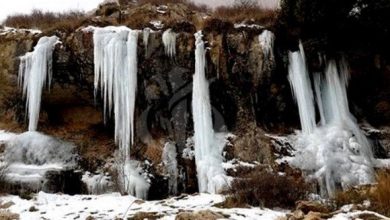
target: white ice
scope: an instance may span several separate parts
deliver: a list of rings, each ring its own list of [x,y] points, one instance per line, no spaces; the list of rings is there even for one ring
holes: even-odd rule
[[[0,155],[0,162],[5,168],[5,177],[8,182],[19,184],[28,184],[31,189],[40,190],[45,180],[45,176],[48,171],[60,171],[66,169],[73,169],[77,164],[77,156],[75,153],[75,146],[71,144],[37,132],[27,132],[18,135],[10,133],[4,138],[1,139],[5,145],[4,153]],[[0,135],[2,138],[6,135]]]
[[[173,57],[176,55],[176,41],[177,35],[176,33],[171,30],[173,29],[168,29],[163,33],[162,38],[162,39],[164,46],[165,50],[165,54],[172,58]]]
[[[300,118],[301,120],[302,131],[293,136],[293,146],[296,150],[295,155],[286,159],[293,166],[301,169],[311,177],[317,179],[321,187],[323,195],[333,196],[337,189],[347,189],[356,185],[372,183],[374,181],[373,162],[373,157],[370,144],[363,132],[360,129],[355,119],[349,111],[347,93],[346,89],[348,84],[349,73],[346,62],[342,59],[338,62],[332,60],[328,61],[323,75],[314,75],[314,85],[316,93],[316,99],[320,114],[321,121],[319,126],[316,126],[313,93],[309,76],[306,66],[306,62],[302,45],[300,43],[300,51],[292,53],[290,55],[289,79],[298,104]]]
[[[274,45],[275,36],[271,31],[267,30],[264,30],[259,36],[259,42],[263,52],[264,56],[265,59],[274,60],[274,51],[273,53]]]
[[[130,160],[130,148],[133,144],[134,140],[134,115],[137,85],[137,48],[139,31],[133,30],[126,27],[116,27],[110,26],[105,28],[89,27],[85,28],[84,31],[94,31],[94,52],[95,74],[95,94],[96,96],[100,87],[102,98],[104,102],[104,108],[105,122],[113,113],[115,124],[115,140],[119,147],[119,154],[121,163],[118,169],[120,173],[119,179],[121,180],[122,191],[135,195],[141,198],[146,198],[149,185],[138,172]]]
[[[52,76],[52,55],[56,44],[59,43],[59,38],[55,36],[45,37],[40,38],[37,44],[34,48],[34,52],[29,52],[20,58],[19,74],[18,77],[19,84],[23,89],[23,97],[26,97],[26,109],[29,120],[28,130],[33,131],[37,130],[38,123],[41,104],[42,93],[43,89],[46,84],[50,88]]]
[[[201,31],[195,34],[196,39],[195,62],[195,73],[193,79],[192,109],[194,125],[194,140],[195,158],[197,170],[198,183],[200,192],[218,193],[218,192],[229,183],[222,165],[223,160],[222,153],[223,148],[218,145],[220,138],[217,138],[213,129],[208,82],[205,75],[205,69],[206,61],[205,57],[206,53],[204,45],[202,32]]]

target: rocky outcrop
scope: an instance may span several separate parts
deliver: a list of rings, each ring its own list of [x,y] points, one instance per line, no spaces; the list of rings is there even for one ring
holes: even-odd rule
[[[125,7],[112,4],[99,9],[95,16],[84,22],[86,26],[92,24],[99,26],[108,25],[126,25],[131,28],[142,29],[146,27],[153,29],[149,36],[147,49],[141,36],[138,43],[138,88],[135,113],[136,117],[136,142],[132,149],[132,157],[141,161],[148,161],[153,178],[152,185],[156,187],[154,195],[166,195],[166,190],[157,187],[168,184],[160,166],[164,143],[169,141],[176,144],[179,156],[178,160],[183,176],[181,191],[193,192],[197,190],[195,166],[193,160],[181,157],[187,141],[193,134],[191,108],[192,76],[194,72],[194,31],[203,29],[208,48],[207,59],[207,77],[210,82],[210,92],[215,131],[230,131],[237,135],[231,157],[243,160],[269,164],[273,163],[273,153],[268,139],[263,135],[264,131],[282,132],[289,131],[298,125],[298,114],[292,99],[287,79],[286,51],[282,51],[276,43],[275,58],[268,60],[264,57],[258,38],[263,29],[246,27],[240,28],[193,10],[181,4],[170,4],[163,6],[149,4]],[[86,170],[95,171],[107,162],[107,158],[111,158],[116,148],[113,142],[113,120],[103,124],[102,105],[99,95],[95,100],[94,94],[93,35],[79,28],[71,33],[53,32],[60,37],[62,44],[56,46],[53,59],[53,85],[51,91],[44,91],[39,128],[46,133],[60,137],[76,143],[81,157],[80,165]],[[0,129],[24,130],[24,104],[17,86],[18,56],[30,51],[39,37],[46,34],[36,34],[27,32],[0,34],[0,71],[1,75],[0,110],[4,116],[0,120]],[[161,33],[169,27],[177,34],[177,54],[174,58],[165,55]],[[388,116],[388,104],[385,94],[373,102],[379,119]],[[389,67],[385,65],[382,69],[387,74]],[[365,116],[366,108],[361,112]]]

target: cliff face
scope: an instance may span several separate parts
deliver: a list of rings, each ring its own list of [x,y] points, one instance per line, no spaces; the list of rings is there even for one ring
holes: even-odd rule
[[[275,49],[275,58],[269,59],[264,57],[258,37],[264,28],[249,28],[249,27],[218,29],[225,26],[211,25],[213,18],[209,18],[208,23],[202,19],[202,14],[193,13],[181,8],[166,12],[162,15],[150,15],[156,11],[156,6],[147,6],[137,9],[127,10],[126,17],[137,16],[146,10],[145,26],[154,19],[162,20],[177,33],[176,56],[171,58],[165,54],[162,39],[163,29],[150,32],[147,48],[140,33],[138,45],[138,84],[135,117],[136,126],[136,143],[132,148],[132,154],[135,159],[142,161],[148,160],[152,162],[150,172],[154,174],[153,184],[166,184],[163,170],[160,166],[163,147],[166,142],[175,142],[180,156],[186,146],[187,139],[193,135],[193,127],[191,111],[192,76],[194,72],[194,32],[203,25],[205,40],[209,49],[207,55],[207,74],[210,84],[210,92],[215,131],[228,131],[236,134],[232,149],[226,149],[229,159],[238,158],[245,161],[255,161],[272,164],[273,153],[268,139],[263,136],[264,130],[277,133],[285,133],[297,127],[299,118],[292,98],[287,80],[286,56],[287,52],[278,48],[278,40]],[[63,42],[55,47],[53,65],[53,82],[51,90],[44,92],[38,130],[75,142],[81,157],[81,165],[84,169],[92,171],[102,167],[112,155],[116,148],[113,142],[113,121],[109,120],[107,124],[103,123],[101,96],[94,97],[93,35],[79,28],[70,33],[54,32]],[[25,130],[24,102],[20,91],[17,87],[18,56],[32,50],[33,44],[43,35],[26,32],[0,34],[0,57],[1,87],[0,108],[4,116],[0,120],[1,129],[9,129],[19,131]],[[376,111],[375,121],[389,121],[390,116],[388,88],[384,89],[389,76],[390,68],[388,63],[382,60],[376,76],[361,72],[353,71],[351,86],[353,103],[361,116]],[[180,158],[179,163],[186,175],[181,191],[196,192],[196,174],[193,161]],[[364,79],[383,81],[376,90],[367,85],[366,101],[357,99],[363,93],[357,89]],[[92,19],[88,23],[95,23],[99,25],[116,24],[118,16],[114,7],[112,15],[98,21]],[[163,196],[168,192],[153,186],[150,194]],[[178,18],[182,19],[174,22]],[[138,28],[142,27],[134,24]]]

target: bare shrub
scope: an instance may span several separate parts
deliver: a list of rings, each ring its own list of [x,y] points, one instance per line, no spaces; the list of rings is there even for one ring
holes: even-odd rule
[[[274,207],[289,208],[294,207],[296,201],[304,199],[307,194],[308,185],[302,177],[297,178],[296,176],[287,175],[281,175],[276,172],[263,169],[255,169],[254,171],[234,180],[231,185],[227,193],[228,197],[223,206],[230,207],[243,207],[247,205],[255,206],[270,207],[270,208]]]

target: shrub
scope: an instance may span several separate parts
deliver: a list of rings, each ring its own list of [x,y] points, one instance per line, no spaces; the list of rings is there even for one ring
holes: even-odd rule
[[[246,205],[255,206],[289,208],[294,207],[296,201],[304,199],[306,197],[307,193],[308,184],[304,181],[302,177],[298,178],[290,175],[281,175],[276,172],[270,172],[266,170],[261,170],[255,169],[254,171],[240,178],[235,179],[232,183],[227,193],[228,197],[224,205],[232,207],[242,207]]]

